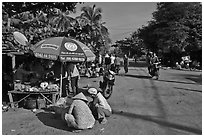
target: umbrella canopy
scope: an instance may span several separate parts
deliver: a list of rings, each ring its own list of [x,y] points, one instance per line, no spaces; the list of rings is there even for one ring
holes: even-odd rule
[[[77,40],[71,38],[63,37],[51,37],[53,38],[48,38],[39,42],[32,47],[33,52],[36,57],[45,59],[56,60],[59,58],[60,61],[65,62],[82,62],[86,60],[88,61],[92,61],[95,60],[95,54],[84,44]]]

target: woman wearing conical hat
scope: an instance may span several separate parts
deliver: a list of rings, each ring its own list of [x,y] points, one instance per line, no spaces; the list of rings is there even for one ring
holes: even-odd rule
[[[88,100],[87,99],[82,92],[72,97],[73,101],[67,113],[63,114],[62,115],[62,119],[65,120],[68,126],[76,129],[88,129],[93,127],[95,123],[95,120],[90,109],[87,104]]]

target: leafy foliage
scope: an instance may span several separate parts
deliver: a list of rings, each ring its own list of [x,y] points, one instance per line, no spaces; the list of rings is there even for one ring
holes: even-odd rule
[[[63,12],[74,12],[76,7],[77,2],[3,2],[2,4],[2,8],[9,16],[10,17],[19,13],[27,12],[28,11],[35,14],[40,12],[43,11],[43,12],[48,14],[52,13],[54,8],[60,9]]]
[[[90,46],[96,54],[99,54],[100,51],[103,50],[102,46],[108,45],[111,41],[109,37],[109,33],[107,28],[104,26],[105,22],[102,22],[102,9],[100,8],[96,8],[96,6],[95,5],[91,6],[93,7],[87,6],[81,8],[81,12],[82,12],[80,16],[76,17],[79,23],[81,28],[82,28],[82,37],[81,37],[85,43],[89,44]]]
[[[138,33],[137,31],[133,33],[132,34],[130,38],[125,38],[124,40],[116,41],[116,45],[114,46],[119,47],[120,51],[118,54],[126,54],[130,56],[131,57],[135,56],[140,57],[144,54],[145,50],[144,50],[145,48],[143,42],[143,40],[138,37]]]
[[[52,2],[3,2],[2,8],[3,14],[2,32],[3,36],[3,49],[6,48],[24,50],[28,50],[28,48],[27,47],[23,47],[18,45],[13,38],[13,33],[14,31],[18,31],[24,34],[28,40],[29,41],[28,45],[37,43],[39,41],[48,37],[54,36],[65,35],[65,34],[64,30],[68,30],[68,28],[73,24],[71,24],[74,19],[73,19],[67,15],[70,12],[74,12],[77,3],[71,2],[62,3]],[[9,47],[8,45],[9,42]]]
[[[147,26],[144,26],[138,30],[139,32],[139,38],[143,39],[143,41],[146,47],[151,50],[155,52],[162,51],[163,53],[167,53],[171,52],[171,58],[174,58],[175,54],[180,54],[185,52],[186,54],[190,54],[191,52],[200,50],[202,47],[202,30],[201,32],[202,26],[202,7],[201,3],[197,2],[162,2],[157,4],[157,9],[153,14],[153,18],[149,23]],[[170,63],[174,65],[174,62]]]
[[[102,20],[102,11],[100,8],[96,8],[94,4],[93,7],[83,7],[82,10],[81,16],[76,18],[69,17],[69,13],[75,11],[75,7],[77,3],[73,2],[17,2],[11,3],[7,2],[3,2],[3,22],[2,26],[3,30],[3,47],[8,49],[8,47],[15,49],[25,50],[29,49],[18,45],[13,38],[13,32],[18,31],[24,34],[29,41],[28,46],[36,43],[43,39],[50,37],[57,36],[68,36],[73,37],[87,44],[95,53],[99,53],[100,50],[104,50],[101,48],[104,47],[104,42],[108,43],[112,42],[109,37],[108,29],[103,25],[105,24]]]

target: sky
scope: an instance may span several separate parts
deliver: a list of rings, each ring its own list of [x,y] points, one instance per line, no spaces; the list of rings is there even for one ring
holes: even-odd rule
[[[115,41],[125,39],[123,38],[129,37],[132,33],[133,32],[142,27],[142,25],[147,25],[147,22],[151,20],[152,16],[152,14],[156,9],[156,2],[86,2],[82,4],[77,4],[76,11],[76,13],[72,15],[74,16],[79,15],[81,10],[81,7],[88,5],[92,6],[93,5],[95,4],[97,9],[99,6],[102,10],[102,21],[106,22],[105,26],[108,28],[113,45]]]

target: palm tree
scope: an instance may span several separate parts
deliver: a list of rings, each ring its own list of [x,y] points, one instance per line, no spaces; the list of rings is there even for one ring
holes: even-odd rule
[[[69,30],[76,24],[76,20],[68,15],[70,13],[66,12],[63,12],[59,9],[55,8],[53,11],[53,14],[48,17],[49,19],[49,24],[51,24],[51,28],[52,26],[54,30],[59,33],[61,32],[64,33],[68,33]]]
[[[96,8],[96,7],[94,4],[92,7],[88,6],[82,7],[81,11],[82,11],[81,15],[75,18],[78,20],[78,21],[83,31],[83,29],[84,29],[88,30],[85,32],[89,34],[84,36],[90,37],[89,42],[89,44],[93,46],[92,49],[93,47],[96,51],[96,44],[99,42],[104,43],[105,40],[105,43],[109,43],[111,42],[109,36],[108,29],[104,26],[105,22],[102,22],[102,9],[100,8]]]
[[[102,18],[102,14],[100,13],[102,13],[102,9],[100,8],[94,8],[97,6],[93,5],[93,7],[85,6],[87,7],[82,7],[81,11],[82,11],[81,15],[81,19],[85,21],[85,23],[89,24],[92,28],[93,29],[95,29],[98,25],[99,27],[100,22]]]

